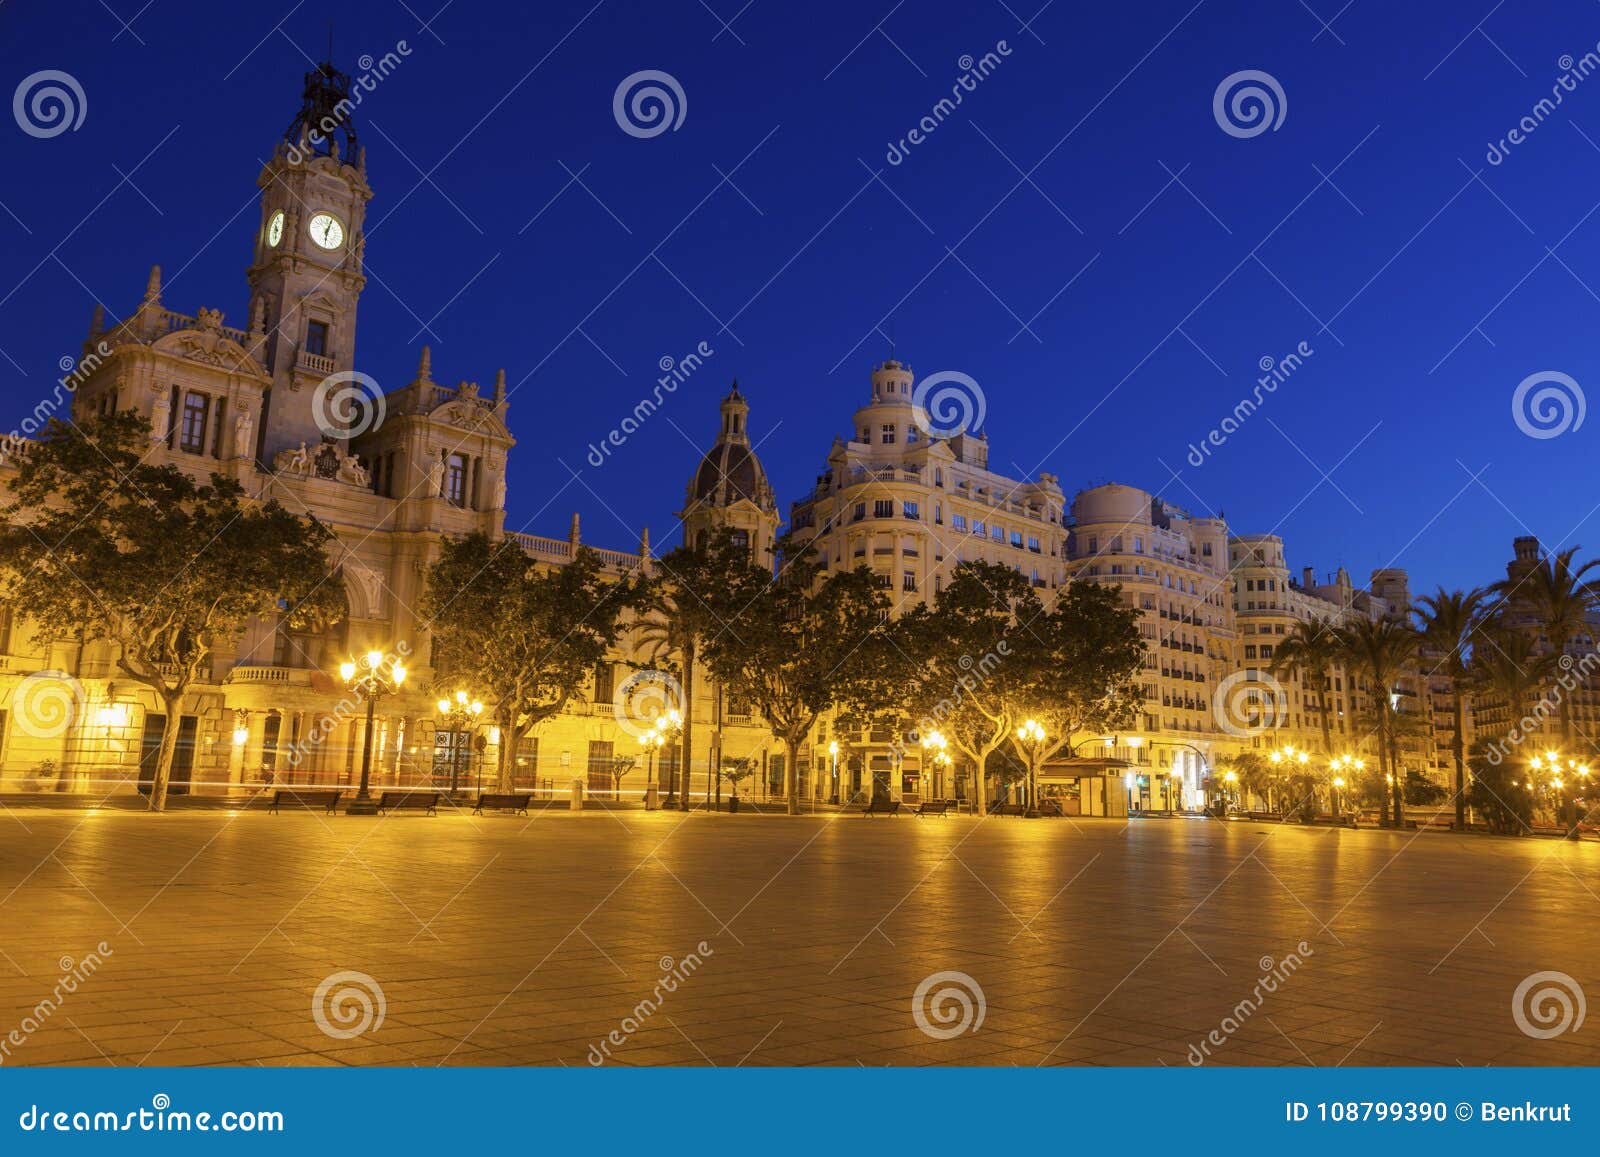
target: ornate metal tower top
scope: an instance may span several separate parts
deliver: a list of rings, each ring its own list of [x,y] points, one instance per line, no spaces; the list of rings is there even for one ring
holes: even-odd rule
[[[333,156],[353,164],[359,159],[359,148],[352,115],[354,106],[350,96],[352,79],[327,60],[304,75],[302,106],[285,133],[285,140],[311,153]],[[343,136],[343,146],[335,153],[334,141],[341,132]]]

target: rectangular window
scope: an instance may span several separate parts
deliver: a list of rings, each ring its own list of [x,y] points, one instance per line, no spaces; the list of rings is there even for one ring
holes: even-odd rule
[[[991,526],[991,540],[1003,543],[1005,540],[1005,532],[1002,526],[996,525]]]
[[[606,661],[596,665],[594,672],[594,678],[593,701],[597,703],[610,703],[614,697],[614,666]]]
[[[452,454],[447,458],[445,488],[445,495],[450,502],[459,507],[465,507],[467,488],[467,461],[465,456],[460,454]]]
[[[893,500],[875,500],[874,505],[874,518],[891,518],[893,515]]]
[[[1031,535],[1028,539],[1028,549],[1032,552],[1037,553],[1041,553],[1040,539]]]
[[[179,437],[179,447],[184,451],[198,454],[204,451],[209,398],[204,393],[188,392],[184,395]]]
[[[896,428],[894,424],[883,424],[881,427],[880,444],[894,444],[896,440]]]
[[[320,357],[328,356],[329,325],[325,322],[319,321],[308,321],[305,349],[307,353]]]
[[[1141,536],[1134,536],[1134,553],[1143,553],[1143,541]]]
[[[966,516],[961,514],[953,514],[951,520],[952,529],[963,531],[967,530],[968,525]]]
[[[1023,544],[1023,536],[1021,532],[1013,530],[1010,534],[1010,545],[1017,548],[1021,548]]]
[[[986,525],[984,520],[979,519],[974,521],[972,525],[972,533],[976,536],[981,537],[985,535],[986,531]]]
[[[854,510],[853,519],[858,521],[864,518],[866,510],[865,502],[855,504]]]
[[[903,579],[902,590],[909,592],[915,592],[917,589],[916,572],[910,570],[903,572]]]
[[[913,501],[904,501],[902,504],[902,512],[904,517],[908,519],[919,519],[919,513],[918,503]]]

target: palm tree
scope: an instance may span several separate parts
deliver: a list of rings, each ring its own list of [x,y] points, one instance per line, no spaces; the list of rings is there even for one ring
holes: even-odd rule
[[[1589,616],[1600,601],[1594,587],[1583,577],[1600,564],[1600,560],[1591,560],[1580,565],[1573,562],[1579,547],[1573,546],[1556,554],[1543,557],[1529,570],[1514,578],[1510,577],[1496,584],[1493,590],[1504,599],[1508,612],[1526,614],[1538,627],[1550,651],[1559,662],[1569,643],[1590,632]],[[1556,706],[1563,747],[1571,754],[1572,736],[1569,695],[1562,694]],[[1568,836],[1577,837],[1577,808],[1570,798],[1563,801],[1563,810],[1567,812]]]
[[[1481,620],[1486,592],[1476,588],[1468,592],[1448,591],[1441,586],[1435,594],[1422,596],[1415,611],[1424,647],[1440,655],[1440,664],[1433,670],[1442,670],[1449,683],[1454,716],[1453,754],[1455,765],[1455,823],[1457,830],[1464,830],[1466,801],[1464,726],[1466,699],[1469,689],[1468,662],[1473,634]]]
[[[1403,824],[1403,791],[1398,766],[1395,718],[1398,711],[1390,693],[1417,652],[1421,637],[1404,622],[1389,617],[1375,621],[1364,619],[1339,630],[1338,634],[1344,665],[1351,673],[1359,673],[1367,684],[1372,698],[1381,764],[1391,787],[1394,826]]]
[[[1473,688],[1505,702],[1508,709],[1507,732],[1519,729],[1519,720],[1530,715],[1534,698],[1558,668],[1558,656],[1543,647],[1525,631],[1516,629],[1492,619],[1480,625],[1476,633],[1468,674]]]
[[[1336,630],[1328,623],[1299,621],[1275,648],[1271,668],[1274,677],[1291,674],[1298,675],[1304,684],[1317,694],[1324,755],[1333,758],[1329,701],[1332,671],[1339,661],[1341,652]]]

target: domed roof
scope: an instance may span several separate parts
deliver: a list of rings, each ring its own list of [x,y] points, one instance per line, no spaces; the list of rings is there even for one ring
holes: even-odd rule
[[[715,505],[725,505],[745,499],[759,503],[767,488],[764,472],[757,458],[749,446],[734,442],[721,442],[705,455],[696,473],[691,489],[691,499],[707,501]]]
[[[745,424],[749,407],[736,382],[721,404],[721,426],[717,440],[701,461],[688,487],[688,499],[691,504],[701,503],[714,507],[727,507],[742,501],[751,501],[764,511],[775,511],[776,501],[763,469],[750,444]]]

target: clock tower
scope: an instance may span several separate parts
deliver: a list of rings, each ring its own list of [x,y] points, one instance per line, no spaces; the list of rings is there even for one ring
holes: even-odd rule
[[[348,378],[319,389],[328,377],[354,369],[356,308],[365,279],[362,269],[364,210],[373,193],[366,180],[365,151],[359,146],[351,117],[350,78],[326,62],[305,74],[302,106],[258,177],[260,214],[253,259],[247,273],[250,290],[249,329],[266,335],[263,355],[272,380],[264,403],[262,460],[269,463],[279,451],[331,439],[345,450],[347,433],[341,424],[341,406],[329,404]]]

